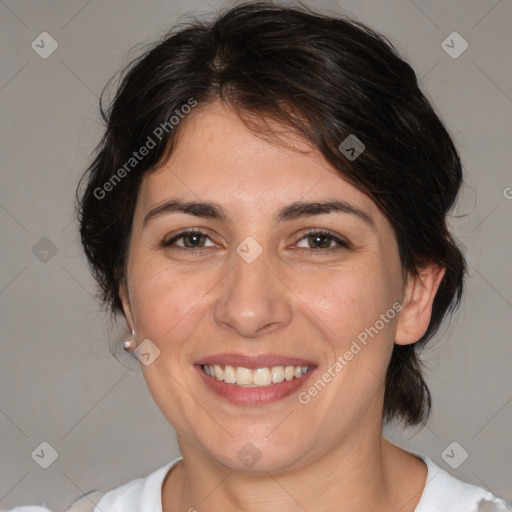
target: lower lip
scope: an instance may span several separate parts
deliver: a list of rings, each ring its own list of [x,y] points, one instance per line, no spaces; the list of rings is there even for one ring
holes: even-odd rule
[[[289,381],[285,381],[262,387],[244,387],[233,384],[229,384],[209,376],[203,370],[201,365],[194,365],[203,381],[211,391],[227,399],[232,403],[237,405],[254,406],[259,406],[269,404],[278,401],[287,397],[296,391],[299,387],[303,385],[310,376],[314,372],[315,368],[310,369],[307,373],[298,378],[294,378]]]

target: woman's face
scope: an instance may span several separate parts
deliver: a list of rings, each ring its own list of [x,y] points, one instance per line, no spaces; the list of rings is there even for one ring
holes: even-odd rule
[[[170,160],[162,167],[144,177],[137,202],[130,245],[127,275],[128,287],[122,298],[128,320],[137,332],[137,343],[147,339],[141,364],[147,385],[160,409],[177,432],[181,449],[212,458],[230,468],[264,471],[292,468],[330,453],[342,442],[363,443],[380,432],[385,375],[399,323],[398,317],[404,289],[396,240],[390,224],[371,199],[346,181],[318,154],[300,152],[267,142],[248,131],[235,112],[217,103],[190,113]],[[337,201],[339,208],[328,210],[300,204]],[[295,136],[280,134],[300,151],[309,148]],[[184,211],[171,207],[179,202],[206,203]],[[219,380],[206,374],[204,365],[218,365]],[[185,229],[200,233],[180,236]]]

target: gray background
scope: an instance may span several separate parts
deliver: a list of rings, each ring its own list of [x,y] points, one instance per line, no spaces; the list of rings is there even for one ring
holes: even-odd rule
[[[81,251],[72,214],[74,190],[101,132],[97,99],[106,81],[138,51],[133,46],[159,38],[184,12],[207,13],[226,2],[191,0],[182,1],[0,0],[0,139],[1,155],[0,228],[2,232],[0,282],[1,347],[0,366],[0,508],[10,508],[18,504],[41,504],[44,499],[50,508],[62,509],[80,494],[98,487],[107,490],[157,469],[178,455],[175,435],[147,392],[140,369],[126,358],[119,363],[110,355],[108,343],[123,336],[123,325],[112,326],[94,298],[94,286]],[[511,199],[512,125],[512,1],[504,0],[413,1],[409,0],[326,0],[307,4],[332,13],[349,13],[387,35],[415,68],[425,89],[456,139],[466,170],[466,184],[451,223],[458,239],[464,244],[471,271],[464,302],[454,320],[442,330],[425,354],[434,405],[433,416],[424,430],[388,430],[386,434],[403,447],[424,453],[456,477],[487,488],[504,498],[512,499],[512,341]],[[45,440],[58,452],[58,459],[46,470],[38,466],[30,454]],[[455,440],[469,453],[468,459],[455,470],[446,463],[441,453]],[[470,44],[467,50],[455,60],[440,45],[455,30]],[[44,60],[30,46],[45,30],[58,42],[58,49]],[[459,458],[462,450],[456,446],[452,458]]]

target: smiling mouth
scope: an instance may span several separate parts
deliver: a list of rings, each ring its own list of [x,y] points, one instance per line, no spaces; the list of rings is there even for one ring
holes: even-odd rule
[[[265,387],[291,380],[300,378],[311,370],[313,366],[282,366],[264,367],[253,369],[238,366],[238,367],[227,365],[212,365],[202,364],[201,367],[205,374],[218,381],[241,387]]]

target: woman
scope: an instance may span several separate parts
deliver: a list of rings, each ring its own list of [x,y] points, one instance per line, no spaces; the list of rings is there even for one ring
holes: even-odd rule
[[[176,432],[182,456],[154,473],[104,494],[95,511],[154,512],[234,510],[457,512],[512,509],[505,501],[482,488],[462,483],[439,468],[425,455],[407,452],[382,438],[382,423],[397,420],[410,427],[427,422],[431,401],[417,354],[461,300],[466,264],[446,225],[446,216],[456,199],[462,178],[460,160],[449,134],[418,87],[415,74],[383,37],[356,22],[255,2],[232,8],[210,23],[197,23],[177,30],[130,66],[105,117],[108,127],[78,195],[82,242],[93,272],[113,313],[122,313],[132,334],[123,347],[139,359],[150,393]],[[86,497],[73,508],[87,506]]]

